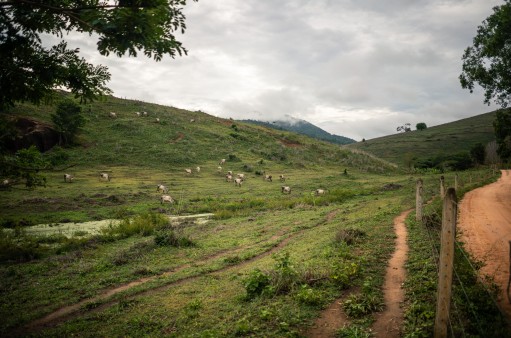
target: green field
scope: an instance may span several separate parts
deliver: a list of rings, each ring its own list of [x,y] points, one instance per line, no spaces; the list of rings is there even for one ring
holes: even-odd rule
[[[495,140],[493,124],[496,115],[495,111],[460,120],[453,122],[431,127],[421,131],[414,131],[390,135],[348,145],[347,147],[355,149],[359,149],[404,167],[410,162],[431,158],[437,155],[443,155],[447,156],[462,153],[468,153],[473,146],[478,143],[485,145],[489,142]]]
[[[409,220],[411,258],[408,264],[405,334],[412,337],[431,336],[434,317],[435,259],[425,246],[438,231],[438,181],[441,173],[422,175],[406,173],[387,162],[362,153],[295,134],[249,125],[194,112],[140,102],[109,98],[83,108],[88,120],[76,147],[55,149],[44,155],[63,159],[55,168],[45,171],[47,187],[29,190],[20,181],[0,192],[1,221],[3,226],[0,239],[0,336],[52,336],[289,337],[303,336],[324,308],[340,300],[350,319],[342,334],[360,337],[370,336],[370,328],[376,314],[383,306],[382,288],[387,262],[394,249],[393,219],[403,211],[414,207],[416,179],[425,179],[425,199],[434,201],[426,211],[429,221],[424,225]],[[483,286],[470,270],[459,270],[465,284],[455,283],[455,290],[469,289],[472,297],[454,301],[462,308],[452,329],[454,334],[478,335],[507,333],[495,307],[488,303]],[[458,194],[497,179],[491,170],[481,169],[458,173],[462,187]],[[35,107],[22,104],[11,112],[47,121],[51,106]],[[157,184],[166,184],[176,203],[160,205]],[[91,231],[70,223],[117,219],[118,223],[103,224]],[[247,175],[240,188],[224,179],[227,170]],[[212,217],[198,220],[184,216],[211,212]],[[99,179],[99,172],[108,172],[112,178],[108,183]],[[453,185],[455,172],[444,174],[448,185]],[[185,174],[185,168],[202,167],[199,173]],[[149,118],[136,117],[135,111],[149,111]],[[72,183],[64,182],[64,172],[76,177]],[[326,195],[316,196],[313,192],[319,188],[327,189]],[[281,185],[291,186],[291,194],[281,193]],[[263,181],[263,173],[273,175],[273,182]],[[220,172],[217,167],[220,159],[227,159]],[[117,112],[118,119],[108,118],[109,111]],[[285,174],[285,183],[278,180],[279,174]]]

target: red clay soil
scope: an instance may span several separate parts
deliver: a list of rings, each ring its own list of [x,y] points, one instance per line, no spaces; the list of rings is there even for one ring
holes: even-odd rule
[[[350,322],[341,306],[342,301],[344,300],[344,295],[343,297],[335,300],[327,309],[323,310],[320,316],[310,328],[305,332],[305,336],[311,338],[321,338],[336,337],[336,332],[346,324]]]
[[[394,228],[396,235],[396,248],[394,253],[390,260],[386,271],[385,282],[383,288],[384,292],[385,310],[376,315],[376,320],[372,328],[373,333],[375,337],[400,337],[401,330],[403,322],[404,314],[402,307],[404,299],[404,291],[402,287],[406,276],[406,271],[404,266],[408,255],[407,232],[405,220],[411,210],[407,210],[394,219]]]
[[[459,211],[458,228],[461,233],[461,240],[465,243],[465,247],[475,259],[485,262],[485,266],[479,271],[483,275],[492,276],[502,292],[498,300],[498,305],[507,318],[511,320],[511,306],[506,293],[507,285],[510,274],[509,268],[510,260],[511,220],[511,170],[502,170],[502,177],[496,182],[469,192],[465,194],[463,199],[459,205]]]

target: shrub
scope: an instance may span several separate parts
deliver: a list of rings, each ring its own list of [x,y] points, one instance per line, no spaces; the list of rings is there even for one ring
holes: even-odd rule
[[[376,295],[372,293],[367,294],[359,294],[357,295],[353,294],[349,295],[343,303],[343,307],[347,315],[354,318],[359,318],[369,314],[373,312],[382,310],[383,306],[382,300]]]
[[[312,288],[305,284],[301,286],[301,287],[297,293],[296,298],[300,303],[310,305],[320,305],[324,302],[324,298],[321,292]]]
[[[0,261],[27,261],[38,258],[41,256],[44,251],[35,238],[26,234],[22,229],[17,228],[13,231],[7,231],[3,229],[0,229]]]
[[[249,275],[243,282],[246,292],[246,300],[250,300],[262,294],[270,285],[270,277],[259,269],[254,269]]]
[[[338,243],[346,243],[347,245],[351,245],[357,242],[357,240],[366,236],[366,234],[364,231],[357,229],[350,228],[348,229],[341,229],[336,233],[335,238],[335,242]]]
[[[156,213],[147,213],[138,215],[133,218],[127,218],[123,219],[117,224],[111,224],[107,227],[100,230],[103,235],[115,237],[126,238],[135,235],[148,236],[153,234],[155,230],[163,228],[169,224],[168,219],[163,215]]]
[[[190,247],[195,245],[193,241],[187,237],[181,236],[176,235],[173,230],[161,230],[156,233],[154,241],[156,245],[162,246],[185,247]]]

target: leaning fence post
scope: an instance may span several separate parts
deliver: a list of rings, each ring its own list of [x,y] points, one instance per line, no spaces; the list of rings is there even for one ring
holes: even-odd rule
[[[416,221],[422,221],[423,209],[423,183],[422,179],[418,179],[416,183]]]
[[[447,331],[449,319],[449,314],[451,298],[453,269],[454,257],[455,232],[457,209],[457,200],[455,188],[449,188],[446,193],[443,202],[442,221],[439,276],[437,294],[437,302],[435,323],[434,332],[434,338],[440,338],[447,337]]]
[[[440,195],[442,199],[445,197],[445,179],[443,175],[440,178]]]

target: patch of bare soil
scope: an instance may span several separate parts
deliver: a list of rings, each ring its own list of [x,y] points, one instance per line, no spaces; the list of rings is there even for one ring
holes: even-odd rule
[[[343,297],[336,299],[327,309],[323,310],[319,318],[315,321],[314,325],[309,328],[304,334],[306,337],[313,338],[319,338],[336,337],[336,332],[346,324],[349,323],[349,319],[342,308],[341,304],[346,294]]]
[[[293,141],[285,139],[281,139],[279,140],[284,146],[292,148],[301,147],[302,145],[302,144],[296,141]]]
[[[492,276],[502,292],[498,300],[498,305],[507,318],[511,320],[511,306],[506,292],[509,275],[510,256],[511,224],[511,170],[502,170],[502,177],[496,182],[469,192],[465,194],[463,199],[459,205],[459,211],[458,228],[461,232],[461,240],[465,243],[465,247],[475,259],[485,262],[485,266],[479,271],[481,275],[487,275]]]
[[[401,330],[403,322],[404,314],[402,307],[404,299],[404,290],[402,286],[405,280],[406,275],[406,271],[404,266],[408,255],[407,235],[408,235],[405,223],[405,220],[411,210],[404,212],[394,219],[394,228],[396,235],[396,249],[389,262],[386,272],[385,280],[383,288],[384,292],[385,310],[376,315],[376,320],[372,328],[373,333],[375,337],[400,337]]]

